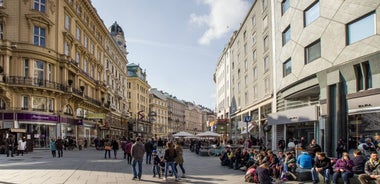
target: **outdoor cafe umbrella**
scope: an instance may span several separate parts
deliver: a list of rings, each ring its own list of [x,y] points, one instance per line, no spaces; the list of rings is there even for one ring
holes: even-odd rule
[[[173,137],[193,137],[194,135],[190,133],[182,131],[179,132],[175,134],[173,134]]]
[[[208,131],[205,132],[203,132],[196,135],[196,136],[201,137],[219,137],[222,135],[214,132]]]

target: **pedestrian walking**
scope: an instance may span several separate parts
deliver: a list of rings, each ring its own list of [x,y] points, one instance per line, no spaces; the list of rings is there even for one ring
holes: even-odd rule
[[[177,165],[179,165],[180,168],[182,172],[182,174],[181,178],[186,178],[185,174],[185,170],[183,166],[184,161],[183,154],[183,150],[181,144],[180,144],[177,142],[175,142],[175,148],[177,155],[177,157],[175,159],[175,170],[178,175]]]
[[[111,142],[111,146],[114,153],[114,159],[117,159],[117,153],[119,148],[119,144],[116,138],[115,140],[114,137]]]
[[[165,167],[164,176],[163,180],[166,181],[167,179],[169,165],[171,168],[172,172],[175,177],[175,181],[179,181],[177,174],[175,170],[174,163],[175,163],[175,159],[177,156],[176,150],[175,149],[173,143],[169,141],[166,145],[167,145],[167,149],[165,150],[164,155]]]
[[[59,136],[55,143],[58,154],[58,158],[63,157],[63,151],[64,143],[63,139]]]
[[[7,139],[6,140],[6,153],[8,158],[9,156],[9,152],[12,152],[10,153],[11,157],[14,157],[14,147],[15,141],[13,137],[13,135],[9,135]]]
[[[153,150],[152,154],[153,160],[153,165],[152,169],[153,173],[153,177],[156,177],[157,174],[159,179],[160,177],[161,179],[161,171],[160,167],[161,161],[160,157],[157,154],[157,150]]]
[[[148,139],[144,146],[145,146],[146,158],[146,164],[151,164],[152,150],[153,152],[154,147],[152,142],[150,142],[152,141]]]
[[[18,148],[17,157],[21,152],[21,156],[23,156],[24,152],[24,151],[26,148],[26,141],[24,139],[20,138],[18,142]]]
[[[131,151],[132,160],[133,158],[132,165],[133,176],[132,180],[137,179],[141,180],[142,172],[142,164],[145,150],[144,145],[141,141],[141,138],[137,136],[136,141],[132,146]],[[136,170],[136,163],[138,166],[138,173]]]
[[[131,149],[134,142],[133,142],[129,140],[128,141],[126,145],[125,150],[125,151],[127,155],[127,162],[128,164],[132,164],[132,160]]]
[[[56,146],[55,139],[53,138],[51,138],[50,143],[50,150],[52,154],[53,158],[57,157],[56,156]]]
[[[104,157],[106,160],[107,156],[107,152],[108,153],[108,157],[110,160],[110,151],[112,147],[111,148],[111,143],[107,140],[105,140],[105,144],[104,142],[105,146],[104,147],[105,153]]]

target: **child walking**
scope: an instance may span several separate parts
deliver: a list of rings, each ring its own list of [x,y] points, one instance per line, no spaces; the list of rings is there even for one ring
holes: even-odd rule
[[[156,177],[157,174],[159,178],[161,178],[160,165],[161,160],[159,156],[157,154],[157,150],[153,150],[152,154],[153,160],[153,168],[152,166],[153,173],[153,177]]]

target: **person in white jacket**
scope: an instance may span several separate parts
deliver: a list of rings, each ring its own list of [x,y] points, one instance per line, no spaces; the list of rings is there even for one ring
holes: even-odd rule
[[[21,152],[21,156],[23,156],[24,152],[24,151],[26,148],[26,141],[24,139],[20,138],[19,137],[18,145],[17,150],[18,148],[17,157]]]

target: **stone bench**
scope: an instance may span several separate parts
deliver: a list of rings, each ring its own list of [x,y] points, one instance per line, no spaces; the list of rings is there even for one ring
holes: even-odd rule
[[[298,167],[296,170],[295,174],[297,178],[296,180],[299,181],[312,181],[311,169],[306,169]]]

